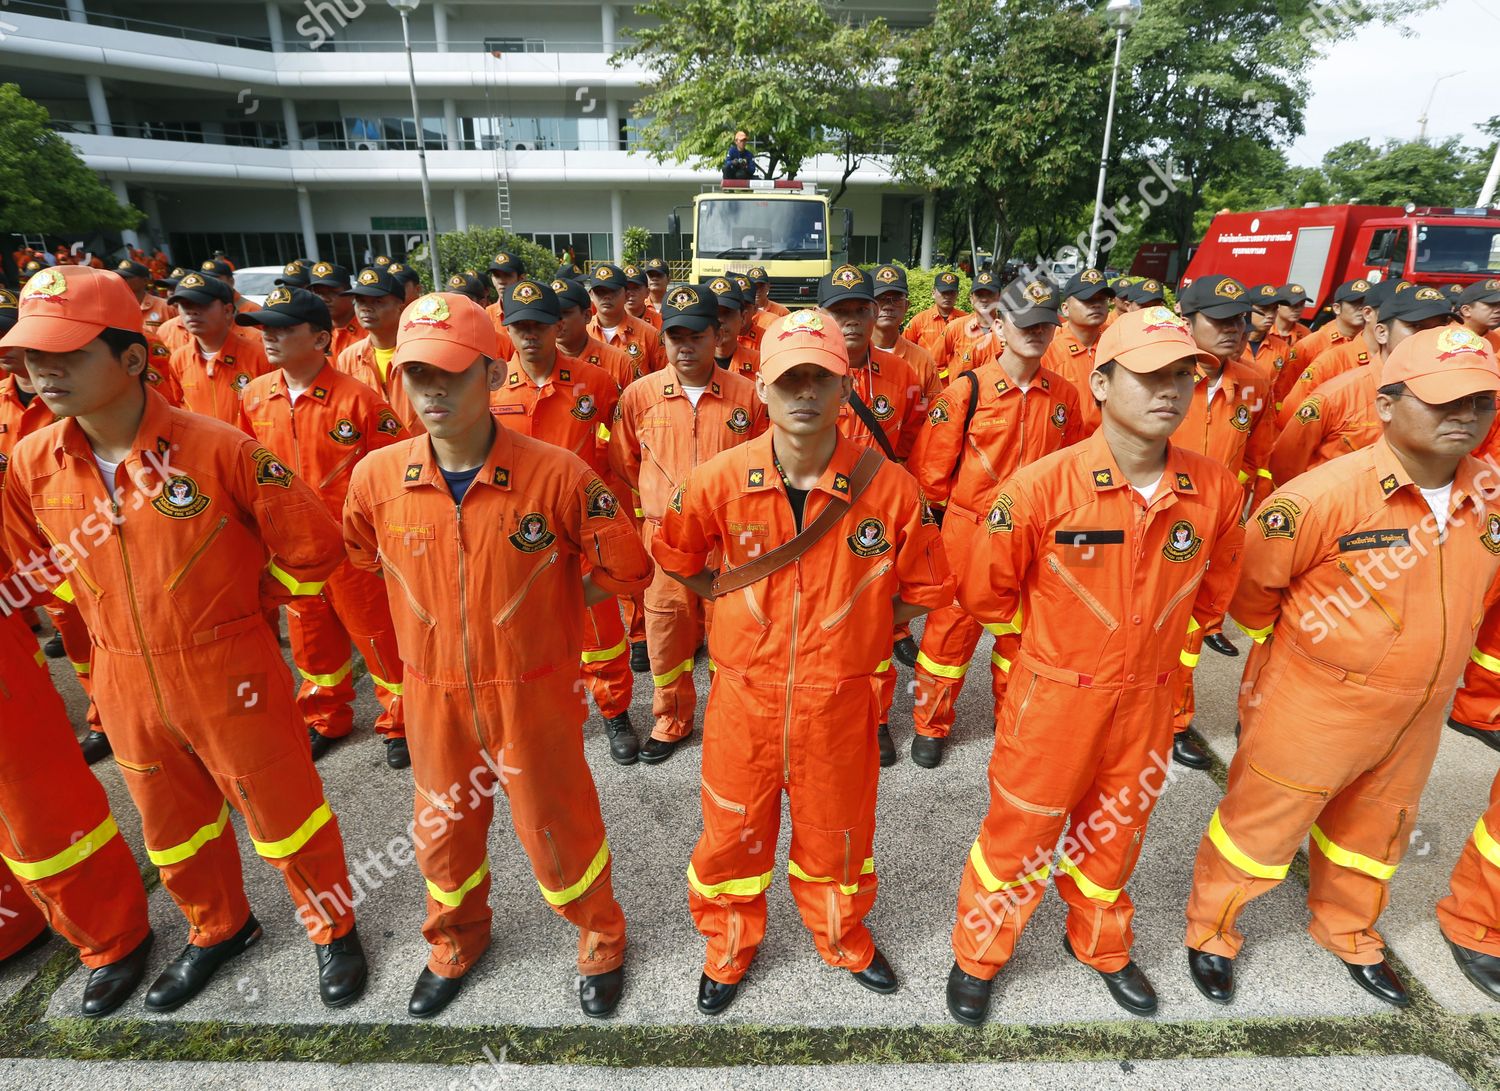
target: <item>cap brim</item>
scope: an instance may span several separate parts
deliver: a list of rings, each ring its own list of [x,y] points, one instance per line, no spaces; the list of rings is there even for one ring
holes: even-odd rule
[[[227,299],[205,292],[201,292],[194,289],[188,289],[173,292],[167,299],[167,303],[176,303],[184,300],[190,302],[201,304],[216,302],[231,303],[233,299]]]
[[[818,307],[823,308],[839,303],[850,300],[873,302],[874,297],[872,293],[853,291],[835,291],[818,300]]]
[[[1452,313],[1453,305],[1446,300],[1426,302],[1420,307],[1414,306],[1403,313],[1391,315],[1389,318],[1382,316],[1376,319],[1382,323],[1399,320],[1409,323],[1424,321],[1432,318],[1448,316]]]
[[[341,296],[356,296],[372,298],[381,297],[397,298],[404,295],[404,291],[399,294],[377,286],[369,285],[356,285],[356,286],[340,292]]]
[[[727,307],[739,311],[743,311],[745,304],[738,298],[732,298],[723,294],[716,294],[717,305],[721,307]]]
[[[848,374],[848,365],[846,359],[831,351],[818,348],[805,348],[796,352],[787,352],[784,358],[773,359],[769,362],[762,362],[758,374],[768,384],[773,384],[788,371],[803,364],[814,364],[836,375],[843,376]]]
[[[1467,299],[1460,298],[1458,305],[1466,305],[1474,303],[1495,303],[1500,302],[1500,291],[1496,291]]]
[[[481,355],[494,359],[494,352],[486,353],[477,348],[437,339],[419,338],[397,346],[391,362],[392,369],[413,364],[422,364],[455,374],[465,372]]]
[[[46,352],[65,353],[80,349],[98,337],[107,327],[101,324],[87,323],[51,315],[28,315],[20,317],[13,327],[0,339],[0,348],[22,348]]]
[[[1066,294],[1066,298],[1073,298],[1082,301],[1090,300],[1101,294],[1106,294],[1112,297],[1117,293],[1106,284],[1083,286]]]
[[[679,315],[663,318],[662,327],[663,332],[669,329],[683,328],[695,332],[701,332],[709,328],[717,320],[704,316]],[[729,304],[720,303],[725,307]]]
[[[1028,307],[1013,311],[1002,308],[1002,312],[1007,320],[1020,327],[1028,327],[1040,325],[1055,325],[1059,324],[1058,312],[1050,308],[1036,307]]]
[[[1247,316],[1253,308],[1253,304],[1247,301],[1225,301],[1211,303],[1190,312],[1185,311],[1184,314],[1203,314],[1214,319],[1221,319]]]
[[[545,324],[556,324],[560,319],[559,315],[538,307],[530,307],[522,305],[505,311],[502,325],[508,326],[524,321],[530,321]]]
[[[162,288],[175,291],[176,285],[181,281],[168,278],[166,279],[156,279],[152,281],[152,285],[158,288]]]
[[[909,288],[898,284],[883,284],[877,286],[874,290],[875,298],[887,294],[900,294],[905,296],[909,296]]]
[[[1421,401],[1430,405],[1440,405],[1479,393],[1500,391],[1500,373],[1485,368],[1456,367],[1444,369],[1425,375],[1404,380],[1405,387]]]
[[[1119,365],[1136,374],[1150,374],[1186,360],[1217,367],[1220,362],[1217,356],[1202,350],[1188,347],[1181,343],[1165,342],[1144,345],[1117,353],[1114,358]],[[1095,371],[1100,363],[1107,361],[1096,361]]]
[[[268,310],[258,310],[250,312],[242,312],[235,315],[234,324],[241,326],[267,326],[279,328],[288,328],[307,322],[307,319],[300,319],[286,313]]]
[[[624,290],[624,283],[617,283],[613,280],[605,281],[590,278],[586,283],[587,290],[591,291],[599,288],[603,288],[609,290]]]
[[[289,278],[284,277],[275,279],[272,283],[276,286],[282,286],[292,288],[300,288],[304,289],[308,288],[310,283],[307,279]]]

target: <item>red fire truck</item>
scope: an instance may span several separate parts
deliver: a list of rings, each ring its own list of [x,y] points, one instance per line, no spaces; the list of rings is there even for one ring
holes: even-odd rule
[[[1470,283],[1500,273],[1500,209],[1336,205],[1220,214],[1215,217],[1183,277],[1182,287],[1205,274],[1231,274],[1247,285],[1263,283],[1300,283],[1313,300],[1303,315],[1311,318],[1328,302],[1339,283],[1361,277],[1375,281],[1392,277],[1435,286]]]

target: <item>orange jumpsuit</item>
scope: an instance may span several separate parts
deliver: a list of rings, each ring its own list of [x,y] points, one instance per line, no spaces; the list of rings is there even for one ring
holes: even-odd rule
[[[632,357],[621,349],[604,343],[595,337],[588,337],[582,350],[576,354],[567,354],[559,344],[558,351],[565,355],[571,355],[585,363],[599,367],[608,373],[618,389],[622,390],[639,377]]]
[[[958,309],[953,310],[945,318],[934,305],[910,317],[902,335],[910,341],[928,350],[930,354],[937,355],[933,344],[942,338],[944,331],[952,320],[970,317],[968,313]]]
[[[1343,373],[1324,385],[1297,405],[1289,421],[1274,443],[1266,465],[1276,486],[1285,485],[1304,472],[1325,462],[1374,443],[1380,436],[1382,427],[1375,412],[1375,399],[1379,384],[1380,365],[1378,361]]]
[[[760,354],[758,350],[745,344],[741,341],[737,341],[732,355],[729,359],[728,366],[723,369],[753,381],[759,370]]]
[[[973,388],[968,377],[958,376],[933,404],[908,462],[931,505],[945,509],[941,536],[950,565],[958,573],[966,570],[978,530],[1004,483],[1016,469],[1082,439],[1076,391],[1071,383],[1043,367],[1023,392],[996,362],[976,369],[978,400],[967,430],[963,429]],[[954,601],[928,614],[916,663],[915,733],[946,739],[954,723],[954,703],[963,684],[980,637],[981,626]],[[1000,704],[1019,638],[1013,633],[997,634],[991,661],[991,677],[996,706]]]
[[[312,490],[251,438],[219,422],[171,407],[149,389],[136,443],[117,473],[118,498],[110,503],[86,438],[76,420],[61,421],[22,441],[13,457],[4,494],[5,526],[13,556],[34,556],[57,550],[44,577],[59,597],[76,601],[93,639],[95,692],[127,787],[141,812],[148,855],[191,925],[191,942],[207,947],[235,935],[249,915],[228,807],[241,811],[256,851],[282,872],[302,923],[315,943],[328,943],[353,927],[352,907],[337,891],[348,875],[340,833],[314,767],[278,645],[261,614],[262,604],[316,592],[342,559],[337,525]]]
[[[1295,375],[1294,381],[1287,387],[1285,397],[1278,405],[1280,426],[1285,429],[1293,414],[1303,401],[1326,383],[1347,371],[1369,363],[1372,358],[1371,347],[1363,337],[1353,341],[1346,341],[1321,353],[1316,361]]]
[[[524,371],[518,358],[512,360],[503,387],[490,393],[490,410],[501,426],[562,448],[581,458],[600,478],[609,478],[606,444],[619,395],[618,387],[605,370],[558,353],[555,358],[552,375],[539,388]],[[628,712],[633,693],[633,676],[629,663],[629,649],[616,598],[606,598],[584,611],[582,671],[602,717],[613,718]]]
[[[155,330],[155,336],[167,347],[170,352],[187,345],[193,341],[192,335],[187,331],[182,322],[180,315],[174,313],[171,317],[164,320]],[[168,304],[169,311],[174,305]]]
[[[945,371],[950,375],[956,375],[983,361],[976,359],[976,350],[988,346],[996,359],[1004,348],[998,327],[987,327],[980,324],[974,315],[956,311],[956,315],[944,328],[940,336],[935,336],[927,346],[940,372]]]
[[[241,394],[251,380],[271,370],[265,355],[261,338],[244,327],[234,325],[214,361],[205,358],[197,341],[190,337],[186,344],[172,351],[169,364],[181,387],[183,408],[239,427],[241,423]]]
[[[328,355],[336,361],[344,349],[356,344],[368,337],[367,332],[356,320],[333,330]]]
[[[674,368],[669,367],[635,382],[622,394],[607,448],[612,472],[636,493],[643,517],[642,535],[644,547],[650,551],[673,495],[696,467],[723,451],[759,436],[767,427],[766,411],[751,380],[730,372],[716,375],[695,406],[683,392]],[[707,622],[707,603],[659,568],[645,593],[643,611],[653,679],[653,737],[668,742],[691,734],[696,710],[696,693],[692,673],[696,650],[700,646]]]
[[[587,329],[589,336],[607,345],[623,351],[632,361],[633,373],[631,382],[645,374],[660,370],[666,366],[666,357],[660,333],[646,322],[626,314],[611,336],[606,336],[601,321],[597,315],[590,319]]]
[[[742,979],[763,937],[784,789],[789,797],[793,830],[788,865],[790,890],[824,961],[860,973],[873,959],[875,946],[863,919],[872,907],[878,882],[873,855],[878,759],[876,729],[880,713],[873,675],[892,647],[893,597],[932,608],[951,602],[954,586],[933,520],[911,475],[888,461],[843,520],[790,566],[715,602],[709,649],[716,669],[704,719],[701,796],[704,830],[688,864],[689,904],[697,928],[708,940],[704,974],[726,984]],[[732,568],[790,540],[798,531],[767,433],[703,463],[671,499],[651,550],[660,566],[682,576],[697,575],[718,555]],[[809,525],[833,497],[845,497],[862,446],[840,436],[825,474],[807,496],[803,525]]]
[[[892,347],[883,351],[891,352],[906,361],[916,375],[927,404],[931,405],[948,381],[947,374],[940,375],[938,367],[932,356],[926,349],[902,336],[897,336]]]
[[[140,301],[140,307],[144,329],[147,334],[155,334],[159,326],[173,315],[173,309],[164,298],[147,292]]]
[[[489,455],[459,505],[455,504],[424,435],[373,453],[356,467],[343,521],[347,548],[356,566],[384,574],[405,668],[405,700],[415,787],[415,848],[428,893],[424,935],[432,948],[427,966],[439,976],[462,977],[490,943],[488,836],[495,790],[506,790],[516,831],[546,902],[578,928],[578,969],[584,976],[607,972],[623,962],[626,922],[612,892],[611,857],[594,783],[582,750],[584,707],[578,693],[584,607],[583,564],[589,564],[595,585],[615,594],[646,586],[652,572],[637,535],[603,482],[575,455],[498,426]]]
[[[1186,416],[1173,436],[1174,445],[1197,452],[1226,467],[1244,487],[1246,495],[1258,497],[1270,493],[1270,475],[1265,465],[1275,436],[1274,412],[1264,375],[1243,361],[1235,360],[1221,370],[1221,384],[1210,402],[1207,398],[1208,384],[1200,370]],[[1187,636],[1180,658],[1173,718],[1174,731],[1186,732],[1196,714],[1192,674],[1199,660],[1204,637],[1222,630],[1223,614],[1206,618],[1194,617],[1197,624]],[[1228,573],[1226,577],[1232,584],[1238,573]]]
[[[1089,438],[1017,471],[1000,492],[959,587],[959,600],[979,622],[1021,632],[1021,644],[997,718],[994,751],[988,769],[990,806],[964,868],[952,941],[957,963],[967,974],[989,980],[1010,960],[1020,933],[1038,905],[1057,849],[1057,890],[1068,905],[1067,936],[1078,959],[1104,973],[1120,971],[1130,959],[1134,906],[1124,888],[1138,858],[1146,825],[1170,766],[1172,685],[1181,639],[1194,620],[1215,617],[1226,607],[1243,535],[1239,522],[1243,491],[1224,467],[1191,451],[1170,446],[1163,476],[1149,506],[1128,483],[1100,431]]]
[[[1342,333],[1335,322],[1329,322],[1315,331],[1311,332],[1292,343],[1288,362],[1295,375],[1311,366],[1321,354],[1330,349],[1361,339],[1358,332],[1351,338]]]
[[[1097,342],[1086,345],[1073,331],[1071,326],[1065,322],[1059,328],[1042,359],[1042,366],[1052,372],[1061,376],[1075,387],[1081,416],[1081,438],[1093,433],[1101,424],[1101,415],[1089,385],[1089,376],[1094,368]]]
[[[364,659],[382,709],[373,726],[380,737],[404,737],[404,717],[401,705],[402,669],[384,588],[376,578],[345,561],[328,577],[320,594],[300,596],[287,606],[287,627],[295,664],[302,679],[296,700],[306,726],[332,739],[348,735],[353,730],[352,644]],[[353,467],[365,455],[405,437],[402,427],[389,406],[370,387],[326,364],[307,389],[292,402],[280,369],[251,381],[241,402],[253,436],[310,484],[334,518],[340,518]]]
[[[1474,632],[1500,566],[1500,515],[1486,512],[1475,479],[1483,464],[1469,457],[1457,468],[1446,535],[1440,542],[1428,505],[1385,440],[1319,467],[1273,495],[1251,521],[1241,583],[1229,609],[1261,647],[1251,659],[1240,695],[1241,742],[1230,767],[1228,787],[1199,845],[1187,915],[1187,946],[1233,958],[1244,942],[1234,922],[1248,902],[1281,882],[1303,840],[1311,834],[1309,903],[1313,940],[1350,964],[1381,962],[1384,942],[1373,926],[1388,902],[1388,883],[1407,845],[1442,731],[1444,710],[1473,643]]]
[[[504,324],[503,302],[498,301],[485,307],[485,312],[489,316],[496,331],[499,351],[499,358],[508,361],[513,360],[516,352],[514,344]]]
[[[425,433],[426,429],[406,394],[404,385],[396,371],[388,365],[383,371],[375,355],[376,350],[372,341],[367,337],[344,349],[333,362],[337,370],[360,381],[383,397],[405,430],[413,435]]]
[[[1494,835],[1500,831],[1500,775],[1491,786],[1489,807],[1477,822],[1461,853],[1450,879],[1451,892],[1440,900],[1436,908],[1440,928],[1448,939],[1459,946],[1494,956],[1500,956],[1500,843]]]
[[[1260,342],[1252,342],[1247,345],[1247,352],[1251,361],[1263,370],[1268,370],[1273,377],[1272,389],[1274,409],[1278,414],[1285,397],[1285,388],[1295,377],[1295,373],[1289,374],[1291,347],[1282,336],[1270,330]]]

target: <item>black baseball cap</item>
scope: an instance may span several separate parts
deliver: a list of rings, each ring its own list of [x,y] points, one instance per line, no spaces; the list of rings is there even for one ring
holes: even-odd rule
[[[1165,299],[1165,291],[1161,282],[1153,278],[1146,278],[1123,285],[1118,291],[1117,296],[1138,306],[1144,306],[1163,303]]]
[[[643,287],[649,285],[644,270],[640,267],[633,264],[627,264],[622,267],[622,271],[627,282],[631,284]]]
[[[1402,283],[1379,306],[1378,321],[1383,323],[1399,319],[1410,323],[1451,314],[1452,305],[1447,295],[1439,288]]]
[[[592,307],[587,291],[580,281],[570,278],[558,277],[551,282],[550,286],[557,297],[560,310],[571,307],[580,309],[587,315]]]
[[[998,277],[992,269],[986,269],[975,275],[971,284],[971,296],[976,291],[981,291],[998,294],[1002,291]]]
[[[282,274],[275,281],[275,285],[297,288],[307,288],[310,280],[310,275],[307,265],[300,259],[294,259],[283,267]]]
[[[119,262],[113,271],[122,277],[134,279],[149,280],[150,276],[149,269],[141,263],[128,259],[124,259]]]
[[[167,277],[158,279],[153,282],[156,287],[174,289],[181,280],[189,272],[183,267],[178,266],[171,269]],[[36,262],[28,262],[22,271],[28,273],[32,271],[31,267]]]
[[[214,277],[233,277],[234,269],[227,261],[217,258],[212,258],[202,262],[199,267],[199,271]]]
[[[933,292],[960,291],[961,283],[958,274],[951,271],[941,271],[934,276]]]
[[[201,304],[216,302],[233,302],[233,291],[229,286],[211,273],[194,271],[186,274],[177,283],[168,299],[168,303],[175,303],[180,300]]]
[[[350,288],[350,276],[348,270],[339,264],[321,261],[312,265],[309,271],[309,287],[317,286],[338,288],[342,291]]]
[[[453,274],[446,281],[446,290],[466,295],[482,304],[488,302],[488,287],[479,277],[475,270],[464,270]]]
[[[1248,314],[1252,308],[1253,303],[1243,284],[1233,277],[1225,275],[1211,274],[1197,279],[1179,294],[1178,300],[1182,315],[1201,313],[1216,319],[1242,317]]]
[[[668,287],[661,304],[662,331],[677,328],[683,328],[696,332],[702,331],[717,323],[720,300],[709,285],[675,284]],[[723,305],[732,305],[726,300]]]
[[[1001,296],[1001,310],[1017,326],[1030,326],[1050,324],[1057,325],[1060,300],[1057,286],[1048,279],[1029,279],[1022,276],[1007,286]]]
[[[1277,302],[1286,305],[1292,306],[1305,307],[1311,300],[1302,284],[1293,282],[1283,285],[1279,288]]]
[[[757,286],[761,284],[769,284],[771,280],[766,269],[762,266],[757,265],[748,269],[745,274],[752,284]]]
[[[1089,300],[1103,293],[1113,297],[1115,293],[1099,270],[1092,268],[1086,268],[1079,271],[1066,282],[1062,294],[1064,298],[1073,298],[1081,300]]]
[[[1271,283],[1264,283],[1247,287],[1247,293],[1253,307],[1259,307],[1268,308],[1276,306],[1279,302],[1279,286]]]
[[[1334,302],[1339,303],[1347,302],[1352,303],[1359,303],[1363,301],[1366,295],[1372,288],[1371,282],[1363,278],[1356,278],[1341,284],[1334,292]]]
[[[818,289],[818,306],[825,307],[848,299],[874,301],[874,296],[870,278],[855,266],[850,264],[845,264],[836,268],[827,276],[820,279]]]
[[[16,294],[4,286],[0,286],[0,331],[7,331],[16,324],[18,317],[18,302]]]
[[[713,293],[717,301],[716,306],[730,307],[736,310],[744,310],[745,302],[739,286],[735,281],[726,277],[715,277],[703,283]]]
[[[669,269],[665,261],[658,257],[652,257],[645,260],[642,266],[643,270],[648,277],[654,274],[658,274],[664,277],[669,277],[670,273]]]
[[[549,285],[523,277],[503,291],[504,324],[508,326],[521,321],[531,321],[554,325],[560,318],[560,307],[557,295]]]
[[[908,295],[909,291],[906,270],[894,264],[883,264],[878,266],[873,270],[874,293],[877,297],[883,294],[898,292],[903,295]]]
[[[526,265],[522,259],[505,251],[496,252],[494,257],[487,267],[487,271],[491,273],[514,273],[521,276],[525,275],[527,271]]]
[[[757,293],[755,285],[746,275],[739,273],[729,273],[728,278],[738,286],[744,304],[748,306],[755,302]]]
[[[375,257],[371,264],[377,266],[387,266],[391,264],[392,260],[390,256],[382,254]]]
[[[331,315],[324,300],[310,290],[279,285],[268,294],[261,308],[255,311],[236,314],[234,321],[237,326],[266,326],[285,328],[305,323],[325,331],[333,329]]]
[[[419,274],[407,264],[392,261],[387,267],[392,277],[403,284],[421,286],[421,279]]]
[[[352,287],[340,293],[342,295],[364,297],[370,298],[384,296],[399,298],[405,298],[405,288],[391,273],[388,266],[377,266],[372,265],[364,268],[360,271]]]
[[[584,270],[575,263],[565,262],[560,264],[554,273],[554,279],[558,279],[574,281],[582,281],[585,277]]]
[[[1479,302],[1490,303],[1500,302],[1500,278],[1489,278],[1463,287],[1457,299],[1458,306]]]
[[[624,290],[627,277],[618,265],[606,262],[595,266],[592,276],[588,280],[587,285],[589,289],[600,288],[615,290]]]

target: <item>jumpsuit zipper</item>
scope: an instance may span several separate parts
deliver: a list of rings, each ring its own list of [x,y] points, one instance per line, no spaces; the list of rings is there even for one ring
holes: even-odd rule
[[[837,626],[851,613],[858,598],[873,582],[888,573],[894,564],[888,560],[866,573],[856,585],[850,596],[839,608],[820,623],[822,630],[826,632]]]
[[[1011,730],[1012,739],[1018,737],[1019,730],[1035,688],[1038,676],[1034,674],[1028,685],[1027,692],[1018,709],[1017,715]]]
[[[1046,817],[1060,817],[1063,813],[1062,809],[1049,808],[1023,800],[1006,790],[998,781],[991,777],[991,782],[998,793],[1011,805],[1024,812]],[[1029,691],[1026,700],[1030,699]]]
[[[357,450],[351,452],[322,480],[318,486],[320,490],[325,489],[331,485],[343,472],[347,468],[360,457],[361,452]]]
[[[461,641],[466,688],[471,710],[472,724],[476,739],[481,747],[485,746],[475,692],[469,637],[466,588],[466,570],[461,501],[455,504],[458,555],[458,593],[460,609]]]
[[[1408,808],[1402,807],[1398,814],[1398,824],[1388,846],[1386,857],[1388,859],[1395,854],[1397,842],[1400,838],[1403,831],[1408,813]]]
[[[493,622],[498,627],[508,622],[519,609],[532,587],[545,571],[559,559],[559,551],[554,550],[550,555],[538,563],[532,570],[517,593],[495,616]]]
[[[828,910],[827,914],[828,928],[827,937],[830,949],[841,959],[847,959],[847,953],[838,941],[840,920],[838,896],[840,892],[837,882],[829,884],[827,892]],[[845,830],[842,877],[843,885],[849,885],[850,867],[850,834]]]
[[[17,851],[18,855],[25,855],[26,851],[24,846],[16,836],[15,831],[8,818],[3,811],[0,811],[0,823],[3,823],[10,841]]]
[[[1196,589],[1205,575],[1208,567],[1207,562],[1199,570],[1198,574],[1186,584],[1171,598],[1154,624],[1154,631],[1159,632],[1173,609],[1190,593]]]
[[[769,624],[769,620],[764,614],[753,592],[753,588],[748,586],[742,591],[749,610],[754,619],[763,627]]]
[[[167,591],[175,590],[183,581],[193,567],[227,525],[229,518],[227,514],[221,516],[218,522],[168,582]]]
[[[1252,761],[1248,764],[1257,774],[1270,781],[1288,789],[1296,792],[1314,795],[1326,800],[1329,796],[1329,790],[1325,788],[1319,788],[1294,782],[1272,774],[1268,772]]]
[[[72,575],[76,573],[85,585],[93,594],[97,598],[101,596],[103,590],[89,578],[80,565],[75,565],[73,572],[68,574],[67,578],[70,582]],[[59,540],[38,520],[35,525],[40,532],[54,549],[60,548]]]
[[[431,625],[435,623],[433,617],[425,611],[415,597],[400,570],[390,563],[387,556],[381,553],[378,557],[382,571],[391,575],[401,587],[405,594],[410,608],[424,624]]]
[[[58,919],[64,923],[70,933],[77,936],[89,947],[99,949],[102,945],[93,937],[79,928],[75,921],[63,913],[59,904],[51,900],[36,887],[31,887],[30,892],[34,900],[39,903],[48,919],[49,923],[54,919]]]
[[[1356,584],[1361,587],[1391,624],[1397,633],[1403,632],[1402,624],[1385,602],[1369,583],[1355,573],[1347,563],[1341,559],[1336,562],[1337,567]]]
[[[1086,605],[1099,621],[1112,631],[1118,628],[1119,624],[1092,593],[1064,567],[1055,555],[1049,554],[1047,558],[1048,566],[1079,598]]]
[[[116,538],[122,562],[131,614],[144,665],[152,688],[154,701],[164,727],[179,743],[186,753],[195,753],[194,749],[173,724],[167,712],[155,666],[151,653],[147,649],[147,642],[139,611],[132,571],[123,533],[116,533]],[[111,501],[112,514],[119,515],[118,503]]]
[[[746,807],[727,800],[719,795],[705,781],[701,783],[703,788],[718,807],[745,817],[747,811]]]

